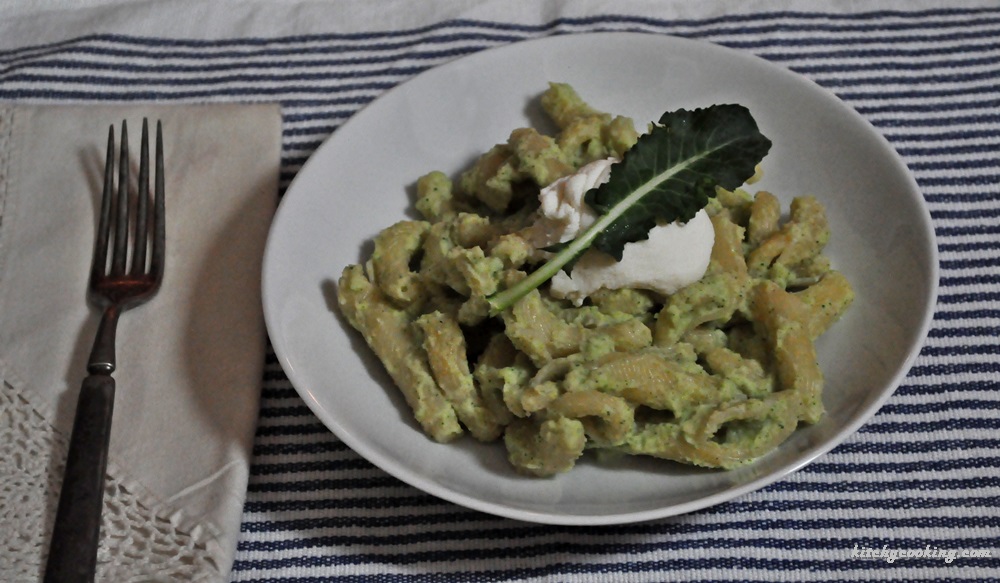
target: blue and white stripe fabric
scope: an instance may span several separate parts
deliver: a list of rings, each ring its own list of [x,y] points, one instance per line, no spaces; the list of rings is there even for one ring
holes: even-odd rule
[[[0,100],[35,102],[281,102],[284,118],[282,184],[286,187],[309,155],[350,116],[387,90],[429,68],[478,51],[546,35],[615,30],[679,36],[716,43],[760,56],[818,82],[857,110],[888,138],[912,171],[929,206],[937,234],[941,263],[940,296],[926,346],[893,397],[856,435],[806,468],[760,491],[702,511],[646,523],[589,528],[534,525],[486,515],[435,499],[383,473],[342,444],[307,408],[269,353],[251,475],[232,581],[247,582],[392,581],[810,581],[901,580],[1000,581],[1000,121],[1000,7],[910,10],[842,11],[831,0],[829,9],[741,12],[738,4],[720,5],[717,15],[681,19],[651,3],[628,16],[611,4],[587,17],[560,17],[556,4],[535,22],[463,19],[326,34],[254,36],[215,41],[101,34],[0,51]],[[940,557],[872,557],[887,550],[956,550],[960,555],[950,562]],[[990,557],[962,557],[961,551],[988,552]]]

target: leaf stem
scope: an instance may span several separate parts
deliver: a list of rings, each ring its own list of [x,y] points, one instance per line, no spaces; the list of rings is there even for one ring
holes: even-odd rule
[[[524,296],[540,286],[557,274],[563,267],[588,249],[596,238],[638,200],[644,197],[656,185],[668,179],[679,171],[676,166],[656,176],[653,180],[642,185],[591,224],[584,232],[524,279],[504,290],[486,298],[490,308],[490,316],[496,316],[511,306]]]
[[[575,239],[566,247],[557,253],[539,268],[511,287],[487,297],[487,301],[490,307],[490,316],[496,316],[518,301],[518,300],[550,279],[564,266],[586,250],[597,235],[604,227],[594,230],[600,220],[585,231],[583,235]]]

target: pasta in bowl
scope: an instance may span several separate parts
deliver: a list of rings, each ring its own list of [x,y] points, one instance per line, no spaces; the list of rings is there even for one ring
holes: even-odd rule
[[[423,219],[397,222],[377,234],[368,263],[346,266],[338,284],[338,306],[385,366],[426,434],[438,442],[448,442],[467,432],[480,441],[503,440],[511,463],[521,473],[543,477],[569,471],[587,449],[656,457],[699,466],[730,469],[752,461],[779,446],[801,423],[814,424],[823,416],[822,377],[813,342],[843,314],[855,297],[849,282],[822,253],[831,235],[822,204],[812,196],[795,197],[786,220],[777,197],[768,192],[717,187],[706,209],[715,236],[704,275],[669,294],[627,285],[598,288],[585,302],[556,297],[549,285],[530,290],[510,305],[491,313],[487,298],[525,278],[551,252],[532,243],[531,234],[541,218],[538,192],[593,162],[612,156],[628,158],[640,140],[631,119],[595,110],[567,84],[552,84],[539,100],[559,131],[550,137],[530,127],[514,129],[507,142],[492,147],[455,181],[437,170],[419,179],[415,205]]]
[[[263,304],[269,337],[282,371],[317,419],[348,447],[374,465],[351,470],[351,476],[390,484],[381,471],[444,500],[496,515],[543,523],[587,525],[627,523],[693,511],[758,490],[830,451],[870,418],[905,376],[925,337],[936,292],[936,250],[929,214],[912,176],[888,143],[871,125],[830,93],[795,74],[758,58],[707,43],[649,34],[605,33],[548,37],[481,52],[430,69],[382,95],[339,127],[299,170],[277,210],[263,261]],[[568,82],[599,109],[623,113],[640,123],[655,118],[666,108],[692,108],[713,103],[744,103],[772,142],[761,179],[743,190],[772,192],[787,213],[793,195],[812,192],[822,204],[833,236],[823,252],[857,292],[848,313],[813,343],[824,378],[824,417],[814,425],[803,424],[774,451],[753,462],[725,471],[638,455],[622,455],[611,448],[589,449],[571,471],[543,480],[513,471],[504,445],[466,437],[441,444],[428,438],[383,365],[338,308],[337,281],[345,265],[367,262],[374,250],[374,236],[397,221],[426,219],[415,210],[417,178],[436,168],[454,178],[515,128],[533,126],[555,135],[538,104],[537,95],[554,79]],[[479,336],[471,351],[481,354],[486,339]]]

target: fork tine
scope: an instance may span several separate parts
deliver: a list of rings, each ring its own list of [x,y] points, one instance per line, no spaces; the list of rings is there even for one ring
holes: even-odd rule
[[[106,268],[112,201],[114,189],[114,168],[115,146],[114,125],[109,126],[103,190],[99,220],[95,241],[94,253],[91,270],[91,285],[103,276]]]
[[[118,192],[116,212],[115,237],[111,269],[111,276],[119,276],[124,274],[127,256],[128,223],[129,211],[128,191],[129,183],[129,158],[126,120],[122,121],[120,150]]]
[[[148,211],[149,183],[149,159],[148,126],[146,118],[143,118],[141,134],[140,159],[135,227],[134,234],[134,248],[132,256],[131,275],[136,276],[145,273],[146,265],[146,258]]]
[[[156,149],[155,172],[154,203],[154,225],[150,266],[149,270],[150,274],[158,284],[162,279],[165,261],[165,209],[164,158],[161,122],[158,119],[156,130]]]

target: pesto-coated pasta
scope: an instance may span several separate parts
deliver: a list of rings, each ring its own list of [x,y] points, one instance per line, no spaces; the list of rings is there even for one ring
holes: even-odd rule
[[[767,454],[788,438],[800,425],[816,423],[823,417],[823,379],[814,342],[846,312],[855,296],[850,284],[823,253],[831,234],[823,206],[814,196],[793,197],[786,220],[779,197],[762,189],[752,194],[746,187],[760,179],[762,167],[740,189],[718,189],[706,209],[715,234],[707,269],[700,279],[666,296],[643,289],[600,289],[580,305],[553,296],[546,285],[533,290],[494,317],[485,298],[522,280],[550,251],[534,247],[524,232],[537,215],[539,190],[595,160],[621,157],[639,138],[631,119],[594,109],[569,85],[556,83],[543,93],[539,102],[558,130],[550,136],[534,128],[517,128],[454,177],[435,170],[417,179],[415,209],[423,219],[400,221],[375,235],[373,256],[363,265],[346,266],[339,281],[338,304],[349,323],[361,333],[401,391],[423,431],[437,442],[451,441],[467,431],[477,440],[504,442],[512,467],[526,475],[544,477],[571,470],[591,449],[647,456],[713,468],[734,468]]]
[[[754,200],[750,208],[750,213],[747,223],[747,242],[753,246],[757,246],[777,232],[780,226],[781,212],[780,200],[768,191],[760,191],[755,194]]]
[[[500,436],[501,428],[494,414],[485,404],[476,388],[468,363],[465,339],[457,321],[442,312],[432,312],[416,318],[415,323],[421,332],[423,339],[422,345],[427,355],[431,371],[440,388],[454,409],[460,421],[467,427],[474,437],[483,441],[490,441]]]
[[[781,392],[795,393],[800,405],[800,418],[808,423],[816,423],[823,414],[823,407],[821,396],[823,377],[816,358],[815,348],[807,325],[795,318],[796,311],[795,300],[790,294],[771,281],[763,281],[755,287],[751,310],[754,323],[760,335],[765,338],[771,351]]]
[[[339,307],[352,325],[361,332],[368,344],[379,358],[413,410],[416,418],[426,433],[438,441],[445,442],[453,439],[462,433],[455,411],[442,394],[428,368],[418,341],[410,327],[411,319],[405,312],[393,306],[365,276],[360,266],[349,266],[339,280],[338,295]]]
[[[457,204],[454,198],[452,181],[444,172],[435,171],[420,177],[417,182],[417,199],[415,203],[416,208],[426,220],[434,222],[450,218],[457,214]]]
[[[565,472],[573,468],[577,460],[583,453],[587,443],[586,433],[583,424],[578,420],[565,417],[547,418],[517,418],[507,428],[504,438],[511,463],[522,473],[543,477]]]
[[[423,245],[424,237],[430,225],[422,221],[402,221],[380,232],[375,238],[372,260],[374,280],[382,292],[394,300],[406,305],[422,300],[426,292],[424,282],[418,274],[411,271],[410,264]]]

